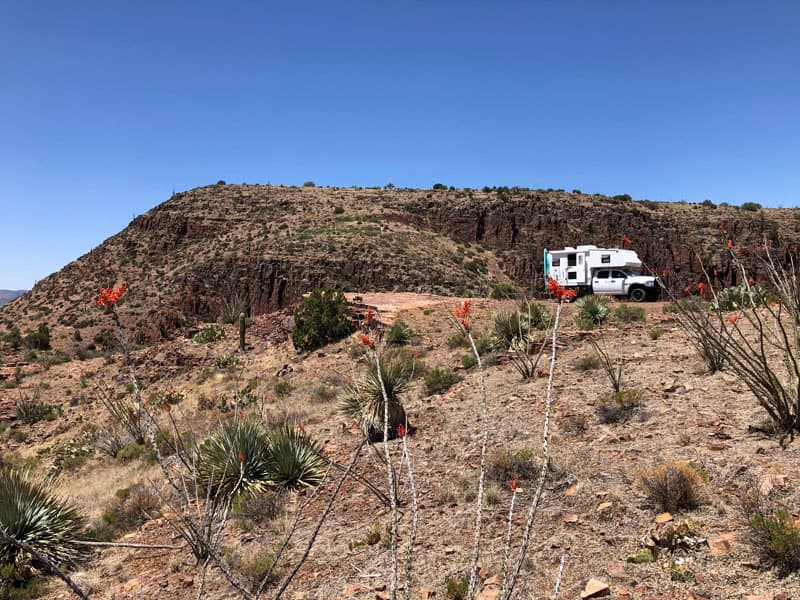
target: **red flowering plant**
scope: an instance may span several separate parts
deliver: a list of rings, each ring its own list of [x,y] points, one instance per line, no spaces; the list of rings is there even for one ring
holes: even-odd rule
[[[555,298],[560,302],[573,300],[577,295],[577,289],[568,289],[564,287],[555,279],[549,276],[547,279],[548,290],[551,296]]]

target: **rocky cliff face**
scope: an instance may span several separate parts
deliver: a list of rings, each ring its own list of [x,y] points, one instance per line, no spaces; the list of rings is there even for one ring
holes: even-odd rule
[[[238,303],[253,316],[290,306],[316,286],[327,285],[353,290],[412,291],[459,295],[485,294],[504,274],[490,270],[493,264],[529,293],[542,291],[541,250],[589,243],[612,248],[627,244],[676,291],[702,279],[704,266],[721,287],[740,282],[726,248],[729,238],[755,279],[764,278],[761,245],[770,244],[776,257],[788,265],[800,240],[800,223],[793,210],[745,211],[737,208],[633,201],[555,191],[455,191],[293,188],[242,185],[205,187],[181,193],[134,220],[122,232],[42,281],[28,295],[0,309],[0,324],[31,329],[44,317],[57,337],[90,339],[104,323],[90,302],[98,288],[126,282],[129,288],[123,313],[135,341],[155,341],[199,320],[216,320],[225,304]],[[82,336],[73,336],[75,329],[86,330]]]
[[[510,277],[521,283],[541,280],[543,250],[583,244],[594,244],[600,247],[631,247],[654,272],[662,276],[676,291],[704,279],[703,268],[721,286],[737,285],[742,275],[732,267],[727,241],[731,241],[738,256],[744,260],[749,274],[757,279],[766,277],[763,259],[765,243],[780,262],[789,263],[800,240],[798,221],[786,223],[785,215],[770,211],[750,212],[732,208],[713,208],[700,205],[631,202],[596,196],[529,192],[520,197],[484,202],[461,201],[456,204],[438,199],[408,202],[394,215],[397,219],[448,234],[459,240],[481,243],[504,252],[504,269]]]

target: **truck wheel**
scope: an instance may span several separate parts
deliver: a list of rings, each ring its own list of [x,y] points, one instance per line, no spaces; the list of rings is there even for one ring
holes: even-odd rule
[[[637,302],[642,302],[646,299],[647,295],[645,289],[640,287],[637,287],[629,291],[629,296],[632,301]]]

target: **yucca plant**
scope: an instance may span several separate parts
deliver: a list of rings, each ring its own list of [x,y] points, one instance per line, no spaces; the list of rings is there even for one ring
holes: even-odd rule
[[[381,376],[379,380],[376,364],[371,362],[368,370],[363,378],[348,386],[340,397],[339,402],[340,411],[347,416],[359,419],[365,436],[371,442],[382,441],[384,436],[384,399],[381,386],[382,379],[388,400],[389,416],[389,439],[395,439],[398,425],[408,426],[405,410],[399,396],[407,391],[411,373],[408,368],[408,362],[387,354],[380,362]]]
[[[85,521],[74,506],[56,495],[50,483],[34,476],[30,471],[4,467],[0,472],[0,526],[7,536],[28,545],[54,565],[74,567],[87,557],[86,547],[75,543],[84,529]],[[37,561],[3,538],[0,542],[0,564],[16,566],[28,561],[35,566]]]
[[[582,329],[593,329],[603,323],[609,315],[610,310],[608,297],[603,296],[589,295],[578,299],[575,303],[575,322],[578,327]]]
[[[385,344],[392,345],[400,346],[408,344],[413,336],[413,333],[408,324],[401,320],[396,320],[385,334]]]
[[[516,338],[525,341],[529,338],[531,327],[530,320],[527,314],[518,310],[516,311],[500,311],[492,314],[492,325],[491,344],[494,349],[500,351],[507,351]]]
[[[214,433],[200,445],[197,466],[197,478],[204,488],[212,489],[221,495],[226,495],[236,491],[257,492],[263,490],[270,480],[270,442],[268,432],[261,422],[251,419],[245,419],[225,423]]]
[[[268,468],[269,472],[269,484],[285,489],[295,489],[303,487],[312,487],[320,483],[324,475],[327,463],[322,453],[321,445],[311,439],[301,431],[289,425],[285,425],[268,432],[269,452]]]

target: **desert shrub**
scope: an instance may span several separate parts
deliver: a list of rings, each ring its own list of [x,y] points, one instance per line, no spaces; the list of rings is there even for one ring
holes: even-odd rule
[[[447,346],[450,350],[454,350],[458,348],[466,347],[470,347],[469,341],[466,336],[463,332],[458,332],[449,336],[447,340]]]
[[[608,297],[603,296],[593,295],[589,295],[578,299],[575,303],[575,324],[581,329],[588,330],[593,329],[603,323],[609,315],[610,310]]]
[[[214,368],[222,370],[233,368],[238,365],[238,359],[235,355],[226,353],[215,356],[213,362]]]
[[[296,349],[300,351],[313,350],[349,335],[351,329],[350,323],[347,317],[348,309],[348,304],[343,294],[328,288],[317,288],[294,310],[294,327],[292,331],[292,340]]]
[[[314,182],[309,180],[310,181],[306,181],[303,183],[303,187],[315,187],[315,183]]]
[[[800,527],[786,507],[778,504],[775,500],[761,494],[757,481],[752,480],[739,497],[742,514],[748,526],[747,542],[765,565],[777,568],[780,575],[784,576],[800,568]]]
[[[658,340],[663,334],[667,333],[667,330],[663,328],[657,327],[649,331],[649,337],[653,340]]]
[[[258,525],[263,526],[270,522],[281,514],[284,500],[285,500],[285,493],[283,489],[266,489],[259,492],[239,495],[232,503],[231,512],[232,517],[247,522],[252,522]]]
[[[553,323],[553,317],[548,306],[542,303],[535,302],[527,303],[520,306],[520,311],[526,314],[531,329],[545,330],[551,327]]]
[[[469,582],[468,578],[458,577],[448,577],[445,582],[445,597],[449,600],[465,600],[467,597]]]
[[[48,327],[45,323],[41,323],[35,332],[30,333],[24,337],[22,341],[24,346],[25,347],[32,350],[48,350],[51,348],[50,341],[50,332]]]
[[[766,289],[757,285],[748,285],[743,283],[737,286],[732,286],[717,292],[714,299],[711,303],[711,310],[730,311],[737,310],[741,308],[754,308],[760,306],[766,305],[769,300],[769,295]]]
[[[35,476],[29,471],[3,467],[0,471],[0,527],[10,536],[33,547],[37,552],[56,565],[76,566],[87,557],[86,547],[74,543],[81,535],[84,528],[84,520],[75,507],[55,494],[47,480]],[[11,566],[18,575],[22,565],[29,564],[36,569],[47,570],[45,566],[5,540],[0,540],[0,565]]]
[[[465,354],[467,355],[462,355],[460,360],[463,368],[466,369],[470,369],[477,365],[477,360],[473,354]]]
[[[160,506],[159,496],[142,483],[136,483],[129,487],[117,490],[115,496],[104,509],[101,519],[92,526],[89,531],[89,536],[98,541],[110,541],[115,539],[125,532],[137,529],[143,523],[158,513]]]
[[[345,211],[344,207],[340,206],[336,206],[335,208],[334,206],[334,214],[343,214]]]
[[[509,348],[514,339],[527,339],[530,334],[530,322],[526,315],[518,311],[501,311],[492,314],[492,328],[491,339],[492,345],[496,350],[505,351]]]
[[[575,361],[575,368],[580,371],[585,371],[594,370],[600,368],[602,364],[600,358],[596,355],[583,355],[585,356],[578,357]]]
[[[321,403],[327,403],[333,401],[336,397],[336,391],[331,387],[322,383],[314,389],[311,396],[312,402],[320,404]]]
[[[251,591],[255,591],[260,587],[261,583],[267,575],[271,575],[266,584],[273,583],[277,580],[277,573],[274,572],[273,567],[275,559],[275,555],[271,552],[262,549],[254,552],[244,557],[235,559],[233,565],[236,571],[241,574],[250,587]]]
[[[223,324],[233,324],[238,323],[239,317],[243,312],[246,316],[249,312],[248,299],[237,294],[223,302],[220,314],[220,318]]]
[[[512,299],[517,298],[519,294],[517,289],[511,283],[498,283],[492,287],[489,293],[489,298],[494,299]]]
[[[281,398],[285,398],[290,395],[294,388],[293,384],[287,380],[282,380],[275,383],[273,387],[273,390],[277,397]]]
[[[596,410],[598,417],[603,424],[615,423],[627,421],[634,413],[642,407],[644,394],[641,390],[635,389],[627,389],[609,393],[603,396],[597,406]]]
[[[539,462],[533,449],[529,448],[525,448],[518,450],[498,449],[488,456],[486,473],[488,478],[502,484],[508,483],[517,477],[524,480],[536,478],[539,468]]]
[[[651,469],[638,474],[637,485],[657,507],[666,512],[672,512],[683,509],[694,509],[701,503],[706,479],[702,470],[692,463],[677,461],[667,461]]]
[[[202,484],[218,493],[226,495],[235,491],[243,493],[256,493],[268,487],[280,487],[290,489],[306,486],[312,486],[321,480],[325,463],[319,445],[299,431],[288,425],[268,431],[260,422],[253,419],[247,419],[240,421],[232,421],[224,424],[200,445],[197,477]]]
[[[739,207],[743,210],[751,212],[757,212],[763,208],[761,204],[754,202],[745,202]]]
[[[19,389],[19,397],[15,404],[15,413],[17,418],[25,424],[32,424],[44,420],[53,420],[58,417],[58,409],[53,405],[44,402],[40,400],[40,392],[41,388],[36,387],[32,393],[28,394]]]
[[[620,304],[614,311],[614,318],[617,322],[622,323],[640,322],[645,320],[645,311],[644,307],[636,306],[632,306],[628,304]]]
[[[447,188],[448,187],[444,184],[440,183],[435,183],[432,187],[432,189],[437,190],[446,190]]]
[[[394,439],[399,425],[407,426],[407,418],[400,396],[407,391],[411,374],[408,363],[401,356],[386,354],[380,361],[380,379],[378,375],[378,366],[371,360],[366,375],[346,387],[339,400],[339,409],[344,415],[358,419],[365,436],[371,443],[383,440],[384,434],[384,407],[386,403],[383,394],[384,389],[388,400],[389,439]],[[383,391],[380,385],[383,381]]]
[[[387,331],[384,338],[385,344],[399,346],[408,344],[412,337],[413,333],[408,324],[401,320],[396,320]]]
[[[225,334],[224,330],[221,326],[215,325],[210,325],[205,327],[191,337],[192,341],[199,344],[211,343],[224,338]]]
[[[455,384],[461,380],[459,375],[449,370],[437,368],[433,368],[428,370],[424,377],[425,388],[428,395],[443,393]]]

